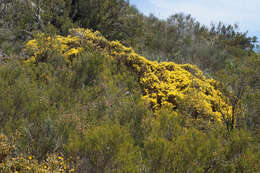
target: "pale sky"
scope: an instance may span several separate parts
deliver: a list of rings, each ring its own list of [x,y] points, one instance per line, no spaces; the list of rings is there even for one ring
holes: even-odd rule
[[[177,13],[192,14],[190,15],[198,20],[201,23],[208,26],[212,23],[217,23],[220,21],[226,24],[238,24],[241,32],[248,31],[248,36],[257,36],[259,42],[260,38],[260,0],[130,0],[130,4],[135,5],[139,10],[141,12],[146,15],[153,14],[161,19],[165,19],[171,15]]]

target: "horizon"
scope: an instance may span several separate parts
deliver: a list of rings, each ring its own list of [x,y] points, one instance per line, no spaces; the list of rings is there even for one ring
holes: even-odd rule
[[[160,19],[164,19],[165,20],[172,15],[178,13],[182,13],[186,15],[190,15],[202,24],[208,27],[212,24],[216,24],[220,22],[233,25],[237,24],[239,27],[238,32],[247,32],[247,35],[251,37],[256,36],[257,38],[257,42],[259,45],[260,37],[260,23],[256,23],[258,14],[260,15],[260,12],[257,7],[260,6],[260,1],[254,0],[248,0],[245,5],[243,0],[238,0],[235,4],[229,0],[217,0],[209,2],[205,0],[181,0],[142,0],[144,1],[136,0],[129,0],[130,4],[134,6],[142,13],[147,16],[152,14]],[[241,10],[246,11],[241,14]],[[234,6],[236,8],[230,8]]]

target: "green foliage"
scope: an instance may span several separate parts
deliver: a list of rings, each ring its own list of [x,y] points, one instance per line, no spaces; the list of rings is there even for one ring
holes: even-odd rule
[[[152,15],[148,17],[142,15],[125,0],[59,0],[23,0],[2,0],[0,6],[0,47],[11,57],[0,65],[0,172],[152,172],[256,172],[260,170],[259,130],[260,126],[259,55],[253,52],[256,38],[248,37],[246,33],[237,32],[237,26],[219,24],[206,28],[189,15],[179,14],[173,15],[166,20],[160,20]],[[229,118],[224,119],[226,126],[210,119],[212,114],[224,115],[229,111]],[[100,31],[110,40],[120,40],[110,42],[103,37],[100,32],[93,32],[88,29],[71,29],[70,36],[66,36],[70,28],[77,25]],[[159,63],[150,61],[139,55],[135,51],[153,60],[162,61],[174,61],[183,65],[170,62]],[[33,38],[25,47],[26,52],[20,52],[24,41]],[[219,82],[209,80],[213,75]],[[190,63],[198,66],[202,71],[195,66],[182,63]],[[133,49],[121,45],[133,46]],[[148,101],[142,98],[148,96]],[[14,55],[15,51],[20,55]]]
[[[129,3],[124,0],[75,0],[72,7],[71,17],[74,22],[79,23],[80,27],[89,28],[94,30],[98,30],[104,34],[104,36],[110,40],[120,40],[127,44],[134,44],[142,31],[142,15],[138,13],[138,12],[134,7],[130,7]]]
[[[72,26],[72,22],[70,21],[69,16],[70,11],[69,6],[71,4],[71,0],[64,0],[58,1],[48,0],[44,1],[38,0],[28,0],[24,1],[16,0],[12,1],[4,0],[2,4],[2,8],[1,12],[2,16],[1,18],[4,24],[2,26],[7,27],[15,32],[23,33],[28,34],[33,31],[38,30],[46,32],[58,31],[60,33],[65,33]]]
[[[227,133],[219,126],[211,125],[209,129],[205,132],[199,130],[193,127],[188,128],[182,125],[190,120],[184,119],[179,114],[179,117],[168,111],[162,111],[160,117],[152,125],[152,131],[145,141],[144,150],[144,154],[146,161],[146,167],[149,168],[149,172],[225,172],[254,172],[258,170],[260,165],[257,163],[259,158],[259,149],[255,144],[256,140],[249,135],[246,131],[241,130],[236,130],[231,133]]]
[[[69,28],[73,27],[74,25],[69,17],[71,0],[63,0],[59,1],[51,0],[14,0],[12,1],[6,0],[1,1],[0,20],[1,22],[0,29],[4,32],[8,34],[0,37],[1,39],[5,38],[5,44],[0,46],[12,52],[18,53],[22,48],[23,42],[33,37],[34,34],[38,32],[43,32],[51,34],[57,33],[62,34],[67,34]]]
[[[152,113],[147,108],[140,98],[141,92],[138,86],[137,78],[122,65],[117,70],[118,65],[110,58],[92,50],[80,54],[69,66],[62,56],[57,51],[49,52],[45,55],[44,62],[39,62],[34,65],[28,65],[22,61],[16,60],[11,61],[6,65],[0,67],[1,85],[1,112],[0,116],[1,120],[1,130],[6,132],[10,136],[16,138],[16,152],[23,154],[31,153],[35,158],[40,160],[45,159],[49,153],[63,153],[72,136],[83,135],[87,129],[99,124],[101,128],[104,121],[111,121],[122,125],[124,130],[129,134],[127,138],[123,137],[122,140],[131,139],[130,148],[142,145],[146,131],[146,125],[143,120],[149,121]],[[138,163],[135,154],[129,158],[133,168],[126,167],[123,163],[128,160],[122,160],[125,156],[127,148],[122,147],[122,152],[117,155],[117,159],[112,161],[116,170],[124,170],[130,172],[137,170],[136,165]],[[77,153],[68,153],[73,156]],[[84,169],[79,165],[79,170]],[[14,135],[18,132],[19,136]],[[134,158],[134,164],[131,162]]]
[[[1,134],[0,135],[0,171],[3,172],[7,173],[12,172],[19,172],[23,173],[28,172],[32,173],[37,172],[56,172],[54,173],[63,172],[74,172],[75,170],[73,167],[72,163],[68,160],[64,160],[64,158],[55,154],[51,154],[43,161],[39,162],[31,155],[27,155],[20,154],[18,155],[14,154],[16,151],[16,147],[13,145],[11,143],[5,135]]]
[[[101,126],[92,127],[86,131],[84,135],[81,140],[75,140],[73,136],[68,145],[67,150],[75,152],[83,159],[79,166],[83,167],[86,171],[93,172],[139,172],[141,163],[141,154],[137,147],[134,146],[133,140],[127,129],[123,128],[118,125],[114,124],[114,125],[105,123]],[[75,150],[75,146],[79,146]]]
[[[146,141],[145,146],[145,150],[147,161],[148,166],[151,170],[148,172],[190,172],[188,171],[197,172],[203,172],[211,168],[212,164],[214,164],[214,159],[218,157],[216,151],[220,144],[219,140],[210,135],[207,135],[195,129],[188,129],[181,126],[182,121],[181,117],[177,117],[174,114],[164,110],[160,116],[159,120],[155,121],[152,127],[153,129],[151,134]]]
[[[251,55],[244,59],[237,58],[227,63],[225,69],[221,70],[216,73],[218,79],[223,82],[223,92],[229,96],[231,104],[235,109],[233,109],[233,113],[238,115],[237,118],[238,125],[241,127],[243,126],[250,129],[256,129],[259,125],[259,113],[258,109],[259,101],[259,78],[258,74],[259,68],[259,56],[255,55]],[[251,120],[254,119],[254,121]]]

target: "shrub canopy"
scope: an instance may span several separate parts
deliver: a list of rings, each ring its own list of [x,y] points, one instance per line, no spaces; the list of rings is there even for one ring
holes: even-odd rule
[[[119,64],[123,63],[132,71],[138,75],[140,85],[143,92],[143,99],[147,100],[155,112],[164,107],[169,108],[179,113],[186,114],[198,118],[202,118],[212,121],[223,121],[227,122],[234,118],[232,115],[232,107],[227,99],[218,88],[218,82],[213,79],[209,79],[203,75],[202,71],[197,68],[196,66],[188,64],[177,64],[173,62],[163,62],[159,63],[155,61],[148,60],[144,57],[139,55],[131,48],[126,47],[118,41],[109,41],[102,36],[99,31],[93,32],[87,29],[78,28],[70,30],[70,35],[64,37],[59,35],[52,37],[41,34],[34,39],[27,42],[25,51],[30,54],[31,58],[25,61],[28,63],[36,63],[44,60],[48,52],[55,51],[60,52],[69,64],[73,64],[73,59],[84,50],[87,51],[93,49],[97,49],[105,55],[110,57]]]

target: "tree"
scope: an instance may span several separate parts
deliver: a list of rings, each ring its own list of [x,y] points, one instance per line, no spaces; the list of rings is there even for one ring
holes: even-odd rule
[[[0,20],[2,21],[1,29],[9,34],[11,38],[7,38],[5,39],[12,43],[17,43],[16,51],[19,51],[21,48],[21,42],[33,37],[35,32],[43,32],[52,34],[55,33],[63,34],[67,34],[68,30],[73,27],[72,22],[69,17],[71,0],[63,0],[59,1],[51,0],[15,0],[11,1],[7,0],[1,0],[0,16]]]
[[[104,36],[110,40],[118,40],[122,41],[127,44],[134,44],[133,38],[137,38],[139,33],[142,29],[142,16],[134,7],[130,6],[128,1],[122,0],[74,0],[72,3],[72,10],[70,14],[71,19],[74,23],[78,23],[80,27],[89,28],[95,30],[99,30]],[[127,40],[130,39],[130,41]]]

